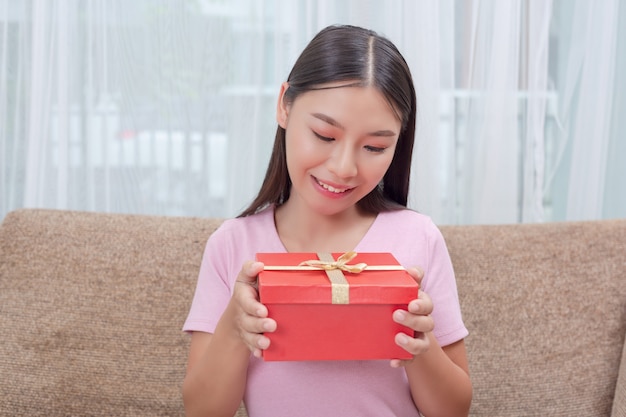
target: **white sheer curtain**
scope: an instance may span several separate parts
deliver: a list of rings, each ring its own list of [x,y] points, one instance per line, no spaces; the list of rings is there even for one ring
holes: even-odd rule
[[[566,210],[566,218],[590,218],[603,216],[604,192],[626,192],[626,186],[623,182],[620,190],[605,190],[611,124],[612,118],[621,116],[612,112],[615,87],[615,70],[619,8],[618,0],[594,2],[578,1],[575,4],[572,17],[576,30],[572,30],[571,44],[563,88],[564,95],[572,97],[573,107],[562,112],[569,131],[566,136],[571,142],[571,168],[580,167],[585,169],[572,169],[568,181],[568,192]],[[622,45],[622,54],[626,51]]]
[[[439,223],[501,223],[626,217],[626,168],[621,160],[626,154],[625,90],[626,7],[617,0],[403,0],[264,0],[0,0],[0,218],[15,208],[29,207],[190,216],[234,216],[247,205],[261,183],[275,132],[274,110],[277,91],[301,49],[318,30],[331,23],[348,23],[370,27],[388,36],[405,55],[414,75],[420,108],[409,206],[432,216]]]

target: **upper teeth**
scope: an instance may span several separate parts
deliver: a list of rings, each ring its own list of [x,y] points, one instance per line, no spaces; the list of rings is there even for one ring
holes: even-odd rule
[[[338,189],[336,188],[321,182],[321,181],[318,180],[318,183],[325,189],[331,192],[336,193],[342,193],[346,191],[347,189],[348,188]]]

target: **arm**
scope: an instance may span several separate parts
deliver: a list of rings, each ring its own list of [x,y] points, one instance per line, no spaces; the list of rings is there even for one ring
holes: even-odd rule
[[[267,317],[267,309],[258,300],[257,290],[252,285],[263,266],[259,263],[248,262],[244,266],[237,279],[233,294],[213,334],[196,332],[192,335],[186,375],[183,384],[183,399],[187,417],[214,416],[223,416],[232,417],[241,403],[245,390],[247,370],[251,350],[255,356],[260,356],[261,349],[269,347],[269,339],[260,333],[275,331],[276,323]]]
[[[472,386],[469,376],[468,364],[465,346],[463,340],[444,347],[440,347],[433,334],[434,323],[430,315],[433,309],[432,302],[426,293],[420,291],[418,299],[411,302],[408,307],[408,311],[401,310],[394,312],[394,320],[407,326],[415,331],[415,338],[411,338],[402,333],[397,335],[395,342],[414,355],[412,360],[406,361],[392,360],[391,365],[395,367],[404,366],[408,379],[413,400],[421,413],[430,417],[443,416],[468,416],[472,395]],[[409,271],[419,283],[423,275],[421,271],[416,269]]]
[[[472,387],[469,375],[467,359],[463,340],[442,348],[438,345],[432,333],[428,333],[430,348],[423,354],[417,355],[413,361],[405,367],[413,399],[423,414],[427,416],[468,416],[472,395]]]

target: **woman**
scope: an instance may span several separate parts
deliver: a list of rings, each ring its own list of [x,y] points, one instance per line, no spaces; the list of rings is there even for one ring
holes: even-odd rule
[[[440,232],[429,218],[406,208],[416,116],[415,92],[408,65],[393,44],[375,32],[352,26],[331,26],[318,33],[304,50],[280,90],[277,108],[278,130],[265,180],[254,202],[236,219],[227,220],[208,240],[193,301],[184,329],[192,335],[187,372],[182,391],[188,416],[232,416],[243,398],[250,416],[370,416],[467,415],[472,396],[464,341],[467,331],[462,321],[452,264]],[[394,341],[413,356],[413,360],[367,361],[263,362],[260,352],[271,344],[271,333],[281,324],[267,316],[267,308],[258,301],[255,279],[264,266],[251,260],[257,252],[391,252],[421,285],[419,297],[409,303],[407,310],[396,310],[392,319],[414,330],[414,338],[398,333]]]

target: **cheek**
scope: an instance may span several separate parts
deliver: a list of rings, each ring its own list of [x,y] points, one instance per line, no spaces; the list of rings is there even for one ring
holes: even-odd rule
[[[298,175],[297,171],[306,170],[311,163],[312,157],[311,159],[312,151],[309,146],[304,140],[300,140],[297,136],[292,134],[286,137],[286,148],[285,146],[287,168],[290,176],[293,180],[294,175]]]
[[[306,168],[309,166],[316,165],[323,161],[326,156],[319,143],[317,143],[304,135],[294,131],[292,135],[287,135],[286,140],[286,149],[287,165],[296,168]]]
[[[364,164],[368,173],[368,177],[372,179],[380,180],[384,176],[391,164],[393,158],[393,154],[388,157],[384,158],[380,158],[375,161],[371,161],[368,163]]]

